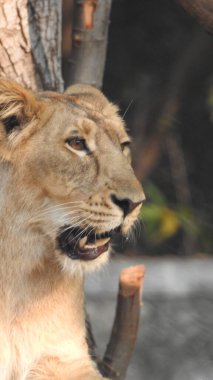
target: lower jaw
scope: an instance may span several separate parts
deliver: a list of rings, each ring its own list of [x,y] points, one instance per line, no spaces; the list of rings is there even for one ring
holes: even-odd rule
[[[73,260],[77,260],[90,261],[97,259],[100,256],[105,253],[109,250],[109,245],[108,243],[104,245],[99,247],[86,250],[79,250],[81,249],[74,251],[66,251],[65,254],[70,258]]]
[[[71,259],[71,258],[64,254],[57,255],[57,261],[59,265],[59,266],[64,274],[68,275],[68,277],[77,275],[81,277],[83,275],[86,273],[90,273],[99,271],[102,268],[108,263],[110,255],[110,248],[109,246],[109,250],[103,253],[95,259],[93,260],[80,260],[82,259],[75,260]]]

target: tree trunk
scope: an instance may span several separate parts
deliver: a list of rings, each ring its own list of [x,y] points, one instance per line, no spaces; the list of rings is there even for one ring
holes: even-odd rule
[[[185,10],[188,13],[192,16],[196,18],[197,20],[209,33],[213,34],[213,4],[212,0],[177,0],[177,1]]]
[[[34,89],[63,90],[63,83],[61,73],[61,1],[54,0],[50,1],[40,0],[0,0],[0,54],[1,58],[0,65],[0,75],[19,82],[27,87]]]
[[[75,83],[85,83],[96,86],[97,88],[101,88],[103,78],[106,54],[107,41],[110,9],[111,9],[111,0],[98,0],[96,10],[94,7],[94,15],[90,15],[95,18],[90,23],[88,19],[90,18],[85,9],[88,2],[87,0],[76,0],[74,14],[73,29],[72,53],[65,64],[65,86]]]
[[[65,81],[65,88],[66,86],[66,80],[69,74],[70,68],[70,64],[69,60],[71,55],[73,38],[73,26],[74,4],[74,0],[63,0],[62,3],[63,4],[62,11],[62,71],[63,77]]]

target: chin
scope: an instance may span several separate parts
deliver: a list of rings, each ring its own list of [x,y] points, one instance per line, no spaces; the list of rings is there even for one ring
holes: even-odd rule
[[[56,254],[56,258],[62,271],[73,276],[74,275],[78,275],[76,276],[82,275],[86,272],[92,272],[98,270],[104,266],[108,261],[110,256],[110,247],[108,247],[107,251],[104,252],[96,258],[92,260],[85,261],[80,259],[76,260],[71,258],[65,254],[61,253],[61,251],[57,250]]]

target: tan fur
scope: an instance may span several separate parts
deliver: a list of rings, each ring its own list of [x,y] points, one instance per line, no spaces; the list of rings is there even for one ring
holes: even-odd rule
[[[136,220],[140,206],[125,218],[121,209],[112,202],[111,194],[115,194],[120,199],[128,198],[135,202],[141,202],[144,196],[140,185],[134,175],[130,165],[128,156],[122,152],[120,144],[128,140],[122,121],[117,112],[117,108],[113,105],[97,90],[89,86],[78,85],[71,87],[66,94],[47,93],[35,94],[14,83],[0,79],[0,175],[1,179],[0,202],[0,341],[1,348],[0,363],[0,380],[95,380],[102,379],[89,355],[86,340],[83,287],[84,270],[93,270],[107,261],[109,253],[106,252],[93,261],[72,260],[60,251],[56,239],[59,229],[65,225],[80,225],[82,229],[89,224],[99,233],[110,230],[122,225],[123,232],[127,233]],[[76,133],[84,138],[90,150],[90,154],[72,151],[65,143],[66,139]],[[19,126],[9,133],[5,131],[5,119],[14,115],[18,118]]]

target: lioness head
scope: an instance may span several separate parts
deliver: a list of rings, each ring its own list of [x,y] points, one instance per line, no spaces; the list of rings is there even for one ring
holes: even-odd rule
[[[75,85],[69,88],[65,94],[47,92],[41,93],[34,93],[25,89],[19,85],[5,80],[0,80],[0,155],[3,162],[7,162],[16,180],[13,191],[22,193],[23,209],[27,209],[27,228],[36,228],[52,242],[53,250],[52,254],[65,269],[88,268],[94,267],[106,261],[109,252],[110,240],[116,230],[126,235],[135,222],[144,198],[144,194],[140,184],[136,178],[131,167],[129,146],[130,140],[125,130],[123,121],[119,115],[117,107],[110,103],[101,92],[91,86],[83,85]]]

